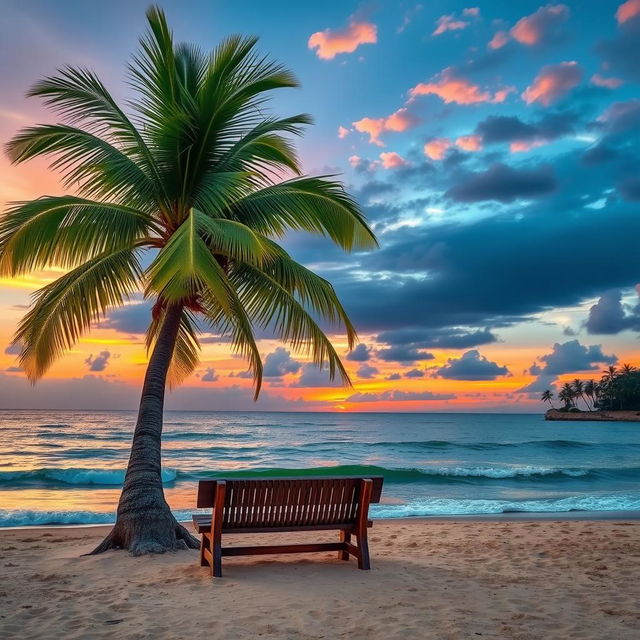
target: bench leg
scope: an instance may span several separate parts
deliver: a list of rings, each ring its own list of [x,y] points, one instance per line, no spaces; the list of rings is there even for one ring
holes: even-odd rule
[[[358,559],[358,568],[364,570],[370,570],[370,560],[367,533],[366,529],[357,535],[358,541],[358,548],[360,553]]]
[[[205,536],[204,533],[201,537],[200,546],[200,566],[208,566],[208,561],[206,560],[204,552],[206,547],[205,546]]]
[[[351,533],[342,529],[340,532],[340,542],[351,543]],[[345,561],[349,561],[349,551],[343,550],[338,552],[338,558]]]
[[[213,562],[211,570],[212,577],[222,577],[222,562],[221,545],[214,542],[212,552]]]

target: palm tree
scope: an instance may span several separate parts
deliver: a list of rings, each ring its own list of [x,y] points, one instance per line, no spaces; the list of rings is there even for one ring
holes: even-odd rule
[[[616,367],[610,364],[603,372],[602,381],[607,382],[613,381],[618,375],[618,371]]]
[[[597,394],[597,383],[592,378],[584,383],[584,394],[590,399],[591,403],[590,411],[593,411],[595,409],[595,405]]]
[[[626,363],[622,365],[621,372],[619,372],[623,375],[627,375],[634,372],[636,369],[633,365]]]
[[[554,408],[552,403],[553,393],[552,391],[547,389],[541,395],[541,401],[546,402],[548,402],[551,408]]]
[[[45,155],[53,155],[52,167],[61,171],[68,187],[74,185],[79,193],[13,204],[0,223],[0,275],[14,276],[55,265],[67,273],[36,292],[33,305],[19,325],[14,340],[22,346],[20,361],[30,380],[35,382],[91,325],[140,290],[154,302],[146,341],[150,356],[115,526],[94,552],[123,547],[137,554],[197,546],[197,542],[174,518],[164,498],[161,477],[161,437],[165,384],[177,384],[195,370],[199,356],[198,330],[202,326],[229,337],[235,351],[245,356],[253,373],[256,398],[261,387],[262,365],[253,328],[268,330],[294,348],[305,350],[317,366],[327,366],[330,376],[349,384],[348,374],[316,318],[344,327],[351,347],[357,334],[330,284],[292,259],[275,241],[293,228],[327,237],[345,250],[376,247],[376,240],[357,204],[332,177],[303,177],[289,135],[297,135],[311,120],[305,114],[281,119],[263,114],[266,96],[270,90],[298,86],[289,70],[256,53],[254,38],[230,37],[209,55],[190,45],[175,45],[162,10],[152,7],[147,12],[149,28],[128,70],[136,97],[127,116],[92,71],[67,67],[37,83],[28,95],[40,97],[59,114],[62,124],[34,126],[19,132],[8,145],[9,156],[15,163]]]
[[[558,395],[559,399],[563,401],[565,405],[565,409],[575,405],[575,391],[570,383],[564,383]]]
[[[587,407],[588,410],[590,410],[589,405],[585,397],[584,390],[584,383],[582,380],[575,378],[571,384],[575,397],[581,397]]]

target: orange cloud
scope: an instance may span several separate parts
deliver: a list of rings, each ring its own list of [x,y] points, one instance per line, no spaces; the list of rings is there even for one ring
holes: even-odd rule
[[[524,45],[531,46],[538,44],[543,41],[550,31],[556,28],[559,23],[565,21],[569,16],[569,8],[565,5],[561,4],[555,5],[548,4],[540,8],[534,13],[519,20],[510,32],[511,36],[517,41]]]
[[[456,139],[456,145],[460,148],[466,151],[473,152],[478,151],[482,149],[482,139],[480,135],[467,135],[465,136],[461,136]]]
[[[615,89],[623,84],[623,80],[619,78],[613,77],[605,77],[600,74],[596,73],[591,78],[591,83],[597,86],[611,89]]]
[[[509,40],[508,34],[504,31],[497,31],[494,35],[490,42],[488,44],[489,49],[497,49],[501,48],[507,44]]]
[[[425,143],[424,148],[424,152],[426,156],[434,160],[439,160],[443,158],[447,151],[452,145],[450,140],[446,138],[436,138]]]
[[[451,68],[446,68],[437,76],[435,80],[427,83],[420,83],[411,89],[409,93],[411,100],[420,95],[438,95],[445,103],[472,104],[484,102],[502,102],[513,89],[501,89],[493,95],[488,91],[483,90],[477,85],[464,78],[456,76]]]
[[[395,152],[383,152],[379,155],[382,164],[382,168],[389,169],[397,168],[408,165],[408,162],[402,156]]]
[[[353,155],[348,158],[348,160],[351,166],[355,168],[359,166],[362,160],[359,156],[355,155]]]
[[[327,29],[312,34],[308,41],[308,47],[315,50],[316,55],[320,58],[327,60],[332,59],[337,55],[343,53],[353,53],[361,44],[373,44],[377,42],[377,28],[375,24],[370,23],[363,21],[359,21],[353,16],[349,18],[348,26],[342,29],[335,30]]]
[[[582,78],[582,72],[577,62],[571,61],[544,67],[536,77],[533,82],[522,94],[523,100],[529,104],[537,102],[545,106],[548,106],[564,96],[573,88],[579,84]]]
[[[380,136],[386,131],[401,132],[406,130],[418,122],[416,118],[410,114],[407,108],[404,107],[399,109],[388,117],[378,118],[373,118],[365,117],[358,121],[352,123],[355,129],[360,132],[368,134],[370,143],[380,146],[384,146],[384,143],[380,140]]]
[[[338,137],[341,139],[345,138],[350,132],[350,130],[342,126],[338,126]]]
[[[628,0],[620,5],[617,10],[615,15],[618,23],[622,24],[637,15],[640,15],[640,0]]]

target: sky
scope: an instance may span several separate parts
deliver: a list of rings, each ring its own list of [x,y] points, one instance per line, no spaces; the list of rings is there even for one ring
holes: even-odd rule
[[[640,226],[640,0],[556,3],[491,1],[353,2],[327,0],[321,3],[207,0],[162,3],[177,40],[195,42],[208,50],[229,33],[257,34],[262,50],[292,68],[302,87],[275,95],[271,109],[283,116],[307,111],[316,121],[298,145],[307,174],[337,174],[364,209],[381,243],[375,252],[345,254],[320,238],[292,233],[285,246],[297,259],[333,282],[358,331],[361,344],[349,355],[345,336],[332,330],[331,337],[353,378],[353,388],[337,386],[299,354],[267,338],[259,343],[265,363],[265,385],[260,401],[254,405],[245,363],[213,335],[203,337],[202,364],[191,378],[167,396],[168,409],[336,411],[541,411],[540,392],[574,378],[597,378],[609,364],[640,363],[640,264],[637,248]],[[145,1],[113,0],[108,3],[26,1],[0,4],[0,141],[5,142],[22,127],[54,118],[37,101],[23,97],[33,82],[67,64],[93,68],[118,100],[131,98],[124,67],[145,27]],[[35,289],[61,274],[50,271],[15,280],[0,280],[0,409],[135,409],[147,358],[143,344],[150,306],[139,297],[111,313],[32,389],[17,365],[11,337]],[[45,160],[12,167],[4,155],[0,160],[0,204],[65,192]]]

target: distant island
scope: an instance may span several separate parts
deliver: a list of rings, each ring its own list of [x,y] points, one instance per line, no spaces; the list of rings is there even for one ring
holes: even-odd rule
[[[566,411],[552,408],[546,411],[545,416],[545,420],[554,421],[601,421],[634,422],[640,422],[640,412],[632,410],[607,410],[585,411]]]
[[[584,381],[579,379],[564,383],[557,396],[564,406],[557,408],[553,406],[554,393],[548,389],[542,393],[541,400],[548,403],[551,408],[546,411],[544,420],[587,421],[613,421],[640,422],[640,369],[630,364],[625,364],[619,369],[609,365],[598,382],[592,379]],[[582,411],[581,406],[587,409]]]

